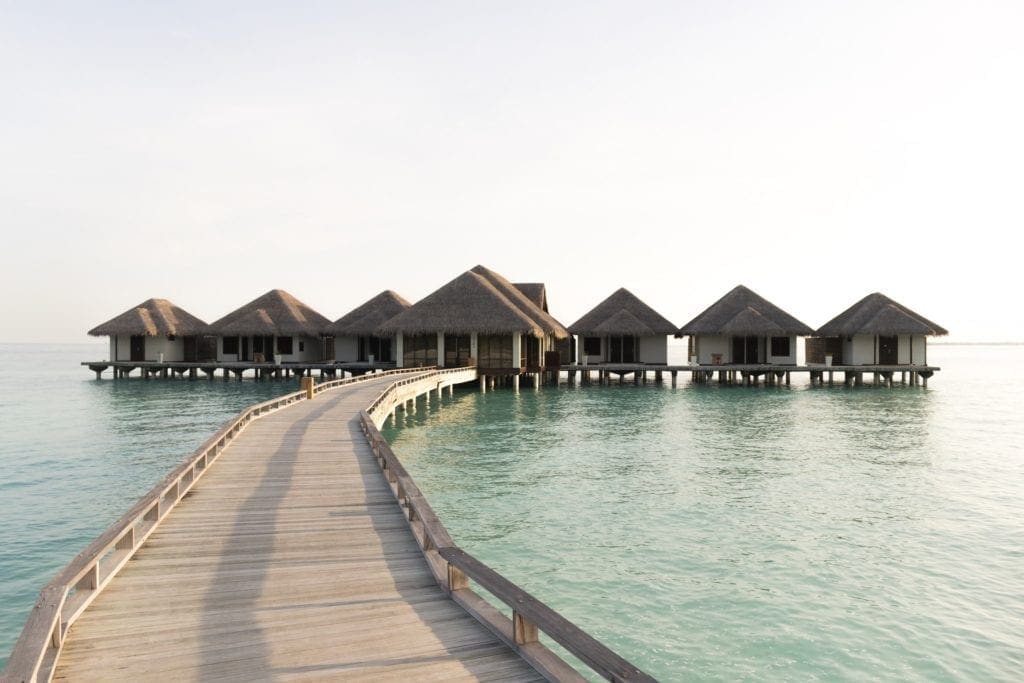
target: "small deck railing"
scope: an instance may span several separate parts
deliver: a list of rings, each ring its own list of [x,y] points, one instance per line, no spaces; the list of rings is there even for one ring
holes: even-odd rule
[[[299,391],[248,407],[227,423],[70,562],[42,591],[30,614],[0,678],[4,682],[50,680],[69,628],[123,567],[167,515],[213,463],[224,449],[255,419],[304,399],[307,392]],[[333,388],[377,379],[382,376],[425,372],[423,368],[393,370],[321,383],[314,386],[315,393]]]
[[[410,527],[438,583],[447,590],[453,599],[546,677],[553,680],[581,680],[580,673],[538,641],[541,631],[578,658],[598,674],[611,681],[650,681],[654,679],[598,641],[551,608],[479,560],[457,547],[444,526],[378,429],[394,408],[408,398],[402,388],[427,382],[428,390],[445,383],[445,374],[466,372],[466,368],[437,371],[426,377],[407,378],[393,383],[359,416],[363,431],[396,498],[405,509]],[[477,582],[480,586],[512,610],[511,620],[469,587],[469,580]]]

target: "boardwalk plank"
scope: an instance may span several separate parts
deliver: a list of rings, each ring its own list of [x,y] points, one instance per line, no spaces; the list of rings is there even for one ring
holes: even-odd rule
[[[438,587],[355,422],[355,416],[387,383],[383,380],[328,392],[254,422],[227,450],[69,632],[54,680],[403,680],[541,680],[535,671],[465,612]]]

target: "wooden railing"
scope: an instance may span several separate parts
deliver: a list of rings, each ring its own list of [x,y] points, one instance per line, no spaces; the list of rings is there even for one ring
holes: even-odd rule
[[[479,560],[458,548],[412,478],[398,459],[378,428],[409,393],[415,396],[417,384],[431,389],[444,383],[444,374],[466,372],[466,368],[434,372],[426,377],[412,377],[393,383],[360,415],[362,429],[397,501],[405,508],[410,527],[436,579],[454,600],[550,680],[583,680],[578,672],[539,641],[540,631],[577,657],[599,675],[611,681],[653,681],[653,678],[605,646],[561,615]],[[469,587],[470,579],[513,610],[511,620]],[[401,392],[407,386],[411,392]]]
[[[69,628],[135,553],[170,511],[193,486],[223,451],[249,423],[268,413],[304,399],[306,394],[300,391],[248,407],[227,423],[69,563],[42,591],[30,614],[0,678],[3,683],[50,680]],[[384,375],[419,374],[430,368],[392,370],[315,384],[314,392],[376,379]]]

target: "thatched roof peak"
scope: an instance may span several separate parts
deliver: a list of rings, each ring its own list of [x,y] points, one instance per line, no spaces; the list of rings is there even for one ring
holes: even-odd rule
[[[151,298],[90,330],[88,334],[94,336],[138,335],[153,336],[179,335],[183,336],[208,334],[209,325],[166,299]]]
[[[544,333],[553,335],[556,339],[565,339],[570,335],[565,327],[528,297],[524,292],[511,283],[508,279],[492,270],[481,265],[477,265],[471,271],[485,278],[515,306],[525,315],[537,323]]]
[[[738,285],[695,318],[678,330],[677,335],[716,335],[737,336],[796,335],[807,336],[815,333],[810,327],[743,285]]]
[[[410,303],[392,290],[386,290],[378,294],[340,318],[331,325],[329,332],[337,336],[372,336],[381,324],[410,307]]]
[[[667,319],[625,288],[620,288],[570,326],[569,330],[574,334],[586,335],[591,334],[606,335],[624,334],[638,336],[653,336],[662,334],[667,335],[675,333],[677,327]]]
[[[285,336],[302,335],[314,337],[325,333],[332,324],[328,319],[284,290],[275,289],[268,292],[221,318],[210,325],[211,331],[219,335],[270,335]]]
[[[513,285],[523,293],[532,302],[544,312],[549,312],[546,294],[546,288],[544,283],[513,283]]]
[[[946,329],[898,303],[883,294],[876,292],[865,297],[817,330],[817,336],[840,337],[858,334],[881,335],[894,335],[901,334],[942,336],[949,333]]]
[[[382,324],[376,332],[383,335],[400,333],[413,334],[437,333],[467,334],[472,332],[498,334],[526,333],[539,337],[549,333],[563,339],[569,334],[558,322],[539,308],[505,278],[482,266],[465,272],[407,309]]]

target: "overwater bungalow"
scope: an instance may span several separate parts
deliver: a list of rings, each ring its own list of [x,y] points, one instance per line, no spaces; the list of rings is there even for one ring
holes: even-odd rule
[[[795,365],[797,361],[797,337],[813,335],[813,329],[743,285],[739,285],[677,331],[677,336],[690,335],[690,354],[700,365],[749,364]]]
[[[516,375],[522,372],[540,372],[546,368],[548,352],[554,351],[556,342],[568,338],[568,331],[521,290],[504,277],[482,266],[475,266],[381,325],[377,335],[394,335],[396,344],[396,360],[399,367],[431,366],[460,367],[475,363],[482,373]]]
[[[577,345],[576,356],[585,364],[614,363],[667,364],[668,337],[676,332],[677,327],[667,319],[625,288],[620,288],[567,328],[576,337]]]
[[[90,330],[88,334],[92,336],[109,336],[110,361],[189,362],[207,360],[212,356],[212,348],[208,352],[202,340],[209,332],[209,325],[168,300],[151,298]]]
[[[328,331],[333,336],[334,354],[333,358],[339,362],[394,363],[395,359],[393,335],[378,336],[377,330],[382,324],[412,306],[407,300],[391,290],[387,290],[380,293],[335,321]]]
[[[285,291],[274,289],[210,324],[210,332],[217,336],[217,360],[222,362],[245,361],[259,363],[317,362],[325,358],[324,337],[331,325],[331,321]]]
[[[832,365],[927,365],[927,336],[945,336],[949,332],[944,328],[880,293],[871,293],[818,329],[814,338],[806,340],[807,363],[825,363],[827,355]]]

